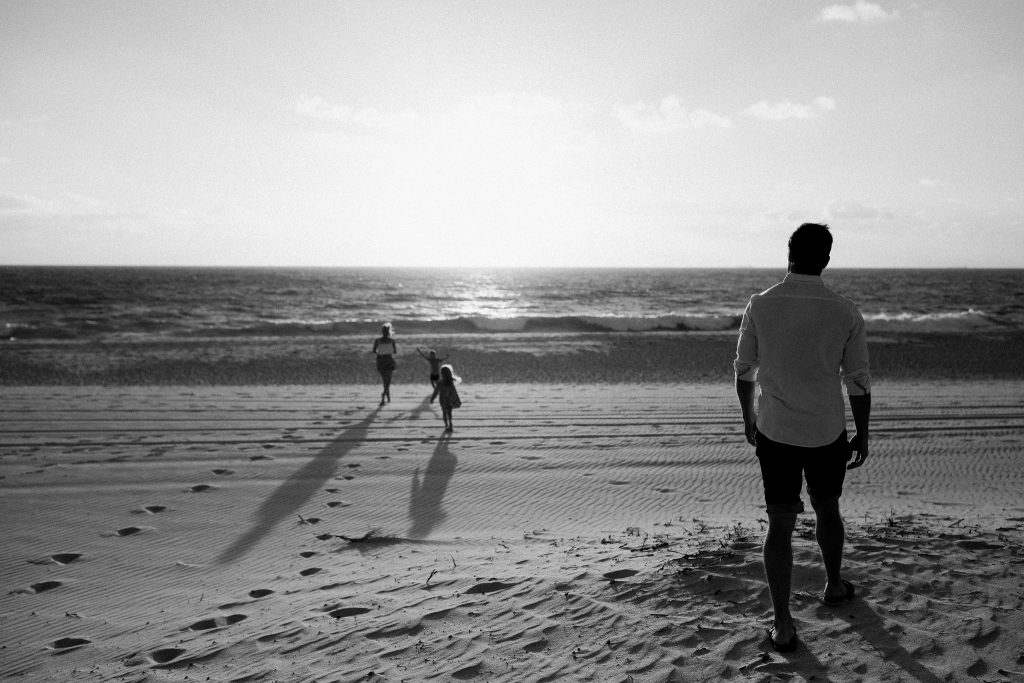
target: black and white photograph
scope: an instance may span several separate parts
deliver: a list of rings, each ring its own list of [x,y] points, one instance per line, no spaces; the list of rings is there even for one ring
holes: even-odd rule
[[[1024,2],[935,0],[0,0],[0,679],[24,681],[524,682],[885,681],[1024,683]]]

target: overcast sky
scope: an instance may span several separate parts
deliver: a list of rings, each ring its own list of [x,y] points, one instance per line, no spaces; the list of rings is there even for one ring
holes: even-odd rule
[[[1024,1],[904,1],[858,2],[467,0],[289,2],[0,0],[0,264],[431,266],[785,266],[785,238],[801,221],[829,222],[835,234],[833,266],[1024,267]]]

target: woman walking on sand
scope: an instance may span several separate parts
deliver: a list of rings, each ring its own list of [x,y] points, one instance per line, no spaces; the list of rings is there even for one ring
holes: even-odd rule
[[[453,367],[449,364],[444,364],[440,370],[440,378],[430,399],[431,404],[438,397],[446,432],[453,432],[452,413],[453,409],[461,407],[461,400],[456,389],[456,384],[461,382],[461,378],[453,374]]]
[[[382,325],[380,337],[374,340],[373,351],[376,355],[376,362],[377,370],[382,379],[383,389],[380,405],[384,405],[386,400],[390,404],[390,389],[392,374],[396,366],[396,362],[394,357],[397,353],[397,348],[392,335],[392,323],[388,322]]]

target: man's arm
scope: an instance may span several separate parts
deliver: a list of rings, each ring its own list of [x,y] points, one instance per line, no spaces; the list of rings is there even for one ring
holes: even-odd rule
[[[852,469],[860,467],[869,455],[869,422],[871,406],[871,393],[867,393],[860,395],[849,395],[850,404],[857,433],[850,443],[851,457],[855,451],[857,454],[849,465],[847,469]]]
[[[853,326],[845,349],[841,366],[857,433],[850,443],[852,461],[848,466],[848,470],[862,466],[869,453],[869,423],[871,404],[871,383],[866,334],[866,330],[862,314],[856,309],[853,321]],[[858,454],[853,458],[853,451]]]
[[[733,364],[736,378],[735,384],[744,422],[744,430],[747,441],[752,445],[756,446],[756,382],[758,367],[758,342],[752,314],[753,298],[745,308],[741,322],[736,357]]]
[[[744,423],[744,430],[747,441],[752,445],[756,446],[756,411],[754,406],[756,395],[756,383],[752,381],[736,378],[736,390],[739,400]]]

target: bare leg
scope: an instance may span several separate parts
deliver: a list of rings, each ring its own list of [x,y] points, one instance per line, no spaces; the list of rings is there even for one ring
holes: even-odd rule
[[[791,583],[793,559],[792,548],[792,535],[797,517],[797,513],[768,513],[769,525],[763,548],[763,557],[765,573],[773,605],[774,617],[774,630],[773,637],[776,642],[784,644],[789,643],[796,633],[790,609]]]
[[[385,370],[382,376],[383,380],[384,396],[387,400],[387,402],[391,402],[390,392],[390,388],[392,376],[392,370]]]
[[[814,506],[816,517],[816,539],[819,546],[827,577],[827,582],[824,593],[825,598],[837,598],[846,594],[846,589],[842,583],[841,571],[842,559],[845,537],[844,523],[840,513],[839,501],[830,502]]]

